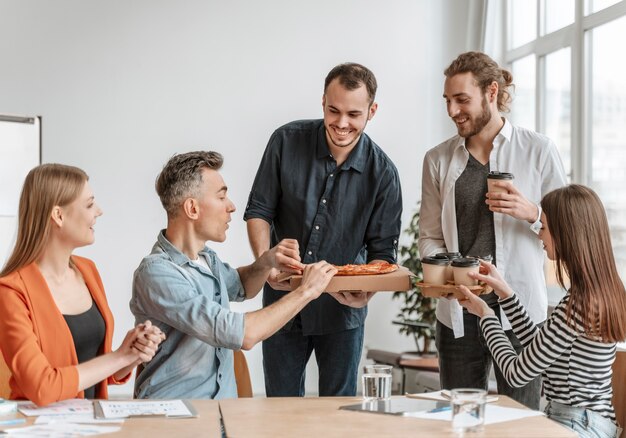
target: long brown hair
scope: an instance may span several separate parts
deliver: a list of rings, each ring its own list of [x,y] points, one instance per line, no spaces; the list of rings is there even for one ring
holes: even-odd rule
[[[510,103],[512,99],[508,89],[513,86],[513,78],[511,73],[507,70],[500,67],[494,60],[484,53],[472,51],[460,54],[444,71],[444,74],[448,79],[458,74],[470,72],[473,76],[477,85],[484,94],[494,81],[498,83],[498,95],[497,100],[498,110],[502,112],[508,112]]]
[[[77,167],[59,164],[45,164],[33,168],[26,177],[19,201],[18,228],[16,243],[11,255],[0,273],[0,278],[35,261],[42,253],[49,240],[51,225],[51,213],[55,206],[66,206],[77,198],[88,179],[88,175],[82,170]]]
[[[608,223],[604,208],[597,194],[589,188],[581,185],[573,184],[547,193],[542,200],[541,205],[546,216],[548,228],[554,244],[557,278],[560,285],[565,288],[564,272],[568,275],[570,280],[570,297],[566,311],[568,323],[579,319],[587,335],[600,338],[604,342],[618,342],[626,339],[626,291],[618,273],[612,248]]]

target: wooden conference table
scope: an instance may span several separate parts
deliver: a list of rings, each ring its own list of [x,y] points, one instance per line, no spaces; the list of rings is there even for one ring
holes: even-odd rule
[[[191,400],[198,413],[198,417],[189,419],[133,418],[124,421],[121,432],[105,435],[112,437],[174,437],[178,438],[193,437],[221,437],[220,416],[223,422],[228,437],[313,437],[318,438],[341,437],[383,437],[416,436],[433,438],[442,437],[460,437],[451,430],[449,422],[341,410],[337,409],[342,405],[360,403],[361,399],[357,397],[323,397],[319,398],[249,398],[222,400]],[[574,433],[541,415],[518,420],[485,426],[482,432],[470,434],[473,438],[492,437],[514,437],[519,438],[530,437],[577,437]],[[519,408],[523,406],[501,395],[497,405]]]

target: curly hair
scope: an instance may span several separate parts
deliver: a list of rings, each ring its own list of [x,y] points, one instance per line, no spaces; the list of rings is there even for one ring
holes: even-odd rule
[[[509,112],[509,103],[513,100],[508,90],[510,87],[514,87],[512,74],[507,70],[501,68],[494,60],[484,53],[471,51],[461,54],[444,70],[444,74],[448,79],[458,74],[471,72],[478,86],[484,94],[487,89],[494,81],[497,82],[499,87],[497,100],[498,110],[502,112]]]

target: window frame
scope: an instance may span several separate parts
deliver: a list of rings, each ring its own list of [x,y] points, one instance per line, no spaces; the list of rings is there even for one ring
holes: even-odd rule
[[[534,0],[537,2],[536,39],[516,48],[509,48],[510,29],[509,14],[509,1],[504,2],[502,22],[507,24],[504,32],[503,57],[504,63],[510,70],[513,62],[528,56],[535,56],[535,131],[545,132],[545,99],[546,77],[545,64],[546,56],[569,46],[571,50],[571,101],[570,105],[571,117],[570,133],[571,139],[571,169],[565,169],[572,182],[589,184],[592,176],[591,161],[592,146],[591,115],[588,105],[591,101],[592,47],[592,33],[588,31],[626,16],[626,0],[620,2],[591,14],[585,15],[586,0],[575,0],[574,23],[550,33],[542,34],[545,10],[544,5],[545,0]]]

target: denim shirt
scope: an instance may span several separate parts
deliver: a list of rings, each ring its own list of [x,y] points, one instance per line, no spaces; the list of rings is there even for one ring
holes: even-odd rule
[[[323,120],[303,120],[289,123],[277,129],[270,138],[250,193],[244,219],[259,218],[271,224],[271,246],[286,238],[298,239],[302,262],[306,264],[322,260],[335,264],[365,263],[377,259],[395,263],[401,224],[402,202],[400,182],[396,167],[379,146],[363,133],[346,160],[339,166],[328,148]],[[309,304],[300,312],[303,335],[319,335],[333,333],[362,326],[367,313],[367,307],[357,309],[342,305],[325,293]],[[284,296],[284,292],[274,290],[266,284],[262,303],[267,306]],[[284,330],[290,330],[292,323],[288,323]]]
[[[244,301],[245,293],[237,271],[220,260],[215,253],[206,246],[198,255],[204,257],[210,269],[192,261],[169,242],[162,231],[159,235],[150,255],[144,258],[134,274],[133,289],[130,308],[138,324],[148,319],[162,330],[167,337],[151,362],[147,363],[138,374],[135,384],[135,397],[140,398],[206,398],[217,399],[238,397],[234,374],[233,351],[241,348],[244,334],[244,314],[230,311],[228,301]]]

